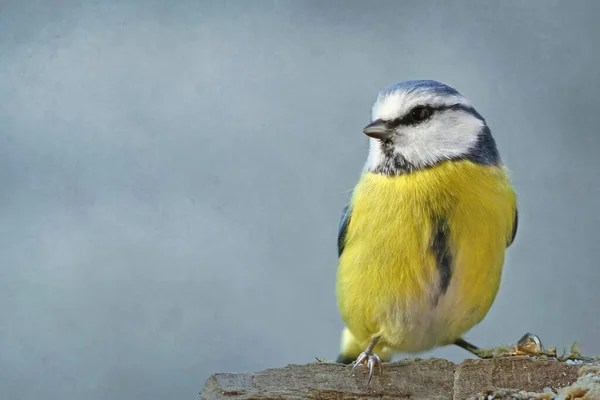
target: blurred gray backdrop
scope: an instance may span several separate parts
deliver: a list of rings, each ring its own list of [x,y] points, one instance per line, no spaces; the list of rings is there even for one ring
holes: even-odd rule
[[[514,342],[527,330],[539,334],[546,345],[568,346],[578,338],[585,353],[600,354],[599,284],[600,168],[598,19],[600,2],[594,1],[211,1],[1,1],[0,6],[0,393],[1,399],[195,399],[210,372],[255,370],[336,357],[341,323],[335,302],[336,232],[341,210],[366,158],[367,141],[362,132],[378,90],[396,81],[422,78],[440,80],[460,90],[488,120],[518,191],[521,216],[518,238],[509,250],[501,290],[488,317],[466,337],[484,347]],[[443,348],[427,354],[459,361],[470,355],[459,348]]]

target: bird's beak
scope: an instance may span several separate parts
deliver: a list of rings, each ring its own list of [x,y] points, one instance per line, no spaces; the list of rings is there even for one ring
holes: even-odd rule
[[[380,119],[377,119],[368,125],[363,129],[363,133],[368,136],[377,139],[382,140],[391,138],[393,134],[393,130],[389,129],[386,125],[385,122]]]

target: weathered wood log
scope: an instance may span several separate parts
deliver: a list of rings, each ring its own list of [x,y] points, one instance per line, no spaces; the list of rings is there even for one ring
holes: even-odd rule
[[[241,374],[221,373],[211,376],[205,384],[200,398],[205,400],[226,399],[238,400],[263,399],[316,399],[329,400],[378,398],[383,399],[439,400],[454,399],[600,399],[600,364],[532,358],[525,356],[515,356],[489,359],[466,360],[457,365],[442,359],[414,359],[384,364],[383,375],[379,371],[367,387],[367,373],[364,368],[353,369],[344,365],[322,362],[304,365],[291,365],[281,368]]]

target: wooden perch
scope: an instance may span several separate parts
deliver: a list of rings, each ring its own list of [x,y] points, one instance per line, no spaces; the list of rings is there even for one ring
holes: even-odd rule
[[[303,365],[291,365],[281,368],[241,374],[223,373],[213,375],[206,381],[200,398],[205,400],[226,399],[236,400],[249,399],[308,399],[331,400],[376,398],[381,399],[441,400],[452,399],[600,399],[600,364],[532,358],[525,355],[487,359],[467,360],[458,365],[442,359],[416,359],[384,364],[384,374],[377,373],[369,387],[366,386],[367,374],[364,368],[353,369],[343,365],[325,362]]]

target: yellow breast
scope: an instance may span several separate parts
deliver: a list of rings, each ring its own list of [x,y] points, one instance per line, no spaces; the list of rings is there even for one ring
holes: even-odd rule
[[[365,343],[374,335],[381,335],[384,343],[398,351],[415,352],[450,343],[481,320],[489,310],[499,287],[505,249],[511,236],[515,210],[515,196],[504,167],[483,166],[467,161],[454,161],[414,173],[396,176],[366,173],[360,179],[351,201],[352,212],[346,237],[344,250],[339,260],[337,290],[339,307],[345,323],[357,340]],[[448,245],[452,253],[452,261],[449,284],[442,292],[440,282],[442,277],[432,250],[432,243],[435,226],[440,219],[444,220],[448,230]]]

